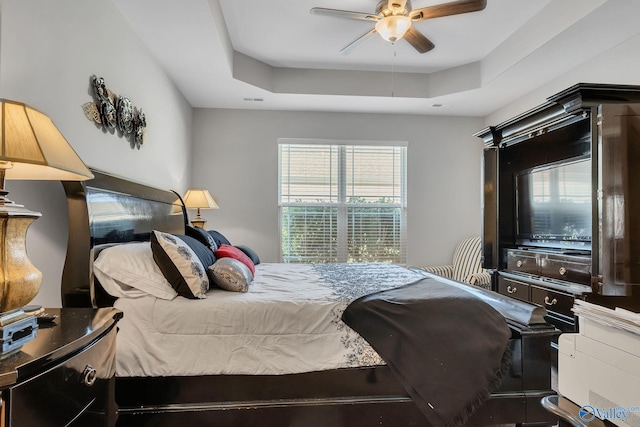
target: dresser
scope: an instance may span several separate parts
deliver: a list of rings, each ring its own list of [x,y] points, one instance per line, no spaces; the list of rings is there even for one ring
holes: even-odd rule
[[[507,248],[505,252],[506,260],[504,269],[496,273],[497,281],[497,292],[519,300],[533,303],[545,307],[547,311],[547,320],[562,332],[573,332],[576,328],[575,316],[572,311],[575,298],[586,299],[591,293],[591,257],[566,254],[562,252]]]
[[[58,315],[53,322],[40,324],[35,338],[24,345],[16,352],[4,356],[0,362],[0,388],[2,395],[2,426],[114,426],[117,418],[117,408],[114,400],[116,325],[123,313],[113,308],[96,309],[86,308],[64,308],[60,309],[47,309],[46,313]]]

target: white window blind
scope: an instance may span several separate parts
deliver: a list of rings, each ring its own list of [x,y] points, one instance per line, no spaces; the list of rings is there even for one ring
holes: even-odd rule
[[[281,261],[288,262],[370,262],[378,261],[406,264],[406,146],[354,145],[288,143],[279,145],[279,201],[281,232]]]

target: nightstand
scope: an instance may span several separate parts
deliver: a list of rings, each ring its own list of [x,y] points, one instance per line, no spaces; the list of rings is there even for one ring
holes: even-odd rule
[[[114,426],[117,418],[117,409],[114,398],[115,384],[115,366],[116,324],[122,317],[122,312],[113,308],[92,309],[88,308],[65,308],[61,309],[46,309],[47,313],[59,315],[53,323],[40,325],[35,338],[23,346],[19,351],[0,360],[0,388],[2,395],[2,416],[0,426]]]

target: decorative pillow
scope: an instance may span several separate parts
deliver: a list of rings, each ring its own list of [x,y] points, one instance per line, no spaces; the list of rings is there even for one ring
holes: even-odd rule
[[[135,298],[150,295],[163,299],[170,300],[174,299],[177,294],[165,277],[154,260],[149,242],[137,242],[112,246],[101,251],[93,265],[93,273],[104,289],[111,295],[118,298],[123,297]]]
[[[185,226],[186,235],[190,237],[194,238],[209,248],[212,252],[218,249],[218,245],[212,236],[205,230],[200,227]]]
[[[185,235],[174,234],[173,236],[177,237],[185,243],[191,248],[198,258],[202,264],[205,269],[212,265],[216,260],[214,253],[206,246],[198,240],[192,237]]]
[[[233,258],[225,257],[217,260],[209,269],[213,282],[222,289],[235,292],[247,292],[253,277],[248,267],[241,262]]]
[[[211,230],[206,231],[212,236],[218,247],[219,248],[222,244],[231,245],[230,241],[223,235],[217,231]]]
[[[260,260],[256,252],[247,246],[245,245],[236,245],[235,247],[241,250],[246,255],[250,258],[254,265],[256,265],[260,264]]]
[[[218,259],[228,257],[235,259],[241,262],[247,266],[251,272],[252,275],[255,274],[255,267],[253,263],[249,257],[243,252],[239,249],[235,247],[226,244],[222,244],[214,253]]]
[[[173,235],[157,231],[153,231],[151,235],[151,247],[154,259],[164,276],[179,295],[190,299],[201,298],[206,298],[206,292],[209,287],[209,281],[204,267],[198,257],[185,241]]]

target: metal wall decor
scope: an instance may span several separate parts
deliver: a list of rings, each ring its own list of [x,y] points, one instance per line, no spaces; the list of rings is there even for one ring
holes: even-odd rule
[[[88,119],[102,125],[103,129],[112,133],[117,132],[129,141],[132,148],[139,148],[145,143],[146,125],[146,118],[142,109],[134,106],[128,98],[122,96],[118,96],[107,88],[103,78],[93,75],[91,78],[91,88],[96,102],[85,103],[82,107],[84,112]]]

